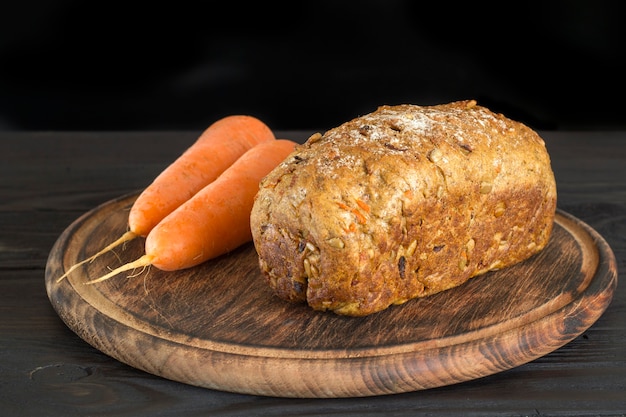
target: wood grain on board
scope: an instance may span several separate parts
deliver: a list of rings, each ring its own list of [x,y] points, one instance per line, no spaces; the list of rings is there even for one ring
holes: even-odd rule
[[[128,195],[104,204],[81,216],[59,237],[49,256],[46,271],[46,290],[55,310],[67,325],[84,340],[111,357],[149,373],[197,386],[233,392],[283,397],[355,397],[399,393],[449,385],[486,376],[521,365],[561,347],[585,331],[599,318],[611,301],[617,281],[616,261],[610,247],[591,227],[565,212],[558,211],[551,241],[544,251],[525,262],[471,279],[462,286],[360,318],[316,312],[304,305],[290,304],[275,297],[261,277],[253,244],[247,244],[227,255],[188,270],[167,273],[154,268],[123,274],[93,285],[84,284],[117,266],[137,258],[143,253],[143,239],[136,240],[86,265],[59,283],[55,281],[69,267],[107,245],[126,230],[127,213],[136,195]]]

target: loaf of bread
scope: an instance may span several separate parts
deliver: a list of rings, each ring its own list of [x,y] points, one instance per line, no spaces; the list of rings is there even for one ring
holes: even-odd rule
[[[305,302],[315,310],[330,310],[342,315],[362,316],[461,285],[472,277],[524,261],[545,248],[552,231],[557,199],[555,180],[544,140],[531,128],[468,100],[433,106],[401,105],[379,107],[376,111],[354,119],[328,131],[311,137],[262,181],[251,214],[253,240],[264,277],[277,296],[291,302]]]

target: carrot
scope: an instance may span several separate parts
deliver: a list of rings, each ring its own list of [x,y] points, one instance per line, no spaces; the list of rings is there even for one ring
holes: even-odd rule
[[[128,270],[151,265],[165,271],[173,271],[192,267],[226,253],[251,240],[250,215],[260,181],[295,149],[296,143],[285,139],[278,139],[274,141],[263,142],[249,150],[213,182],[209,184],[167,216],[149,232],[145,242],[145,255],[132,262],[123,265],[96,279],[89,281],[89,284],[102,281]]]
[[[218,120],[209,126],[188,149],[155,178],[151,184],[141,193],[131,208],[128,221],[129,230],[116,240],[93,255],[73,265],[56,281],[59,282],[81,265],[92,260],[122,244],[139,236],[144,237],[166,216],[183,203],[189,199],[205,186],[213,181],[247,151],[256,145],[265,141],[276,140],[272,130],[260,120],[252,116],[244,115],[231,115]]]
[[[261,121],[251,116],[241,115],[233,115],[220,119],[207,128],[194,144],[161,173],[140,195],[133,205],[129,214],[129,228],[133,233],[144,237],[167,215],[180,205],[189,199],[206,185],[214,180],[248,150],[261,142],[275,139],[273,132]]]

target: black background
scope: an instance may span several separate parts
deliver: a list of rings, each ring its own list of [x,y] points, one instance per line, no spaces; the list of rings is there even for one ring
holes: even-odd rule
[[[571,130],[625,128],[626,120],[623,114],[626,3],[619,1],[498,2],[424,2],[407,0],[252,2],[135,2],[115,0],[105,2],[65,1],[25,1],[4,5],[0,30],[0,130],[139,130],[202,129],[221,116],[237,113],[254,114],[276,130],[305,129],[326,129],[373,110],[380,104],[433,104],[469,98],[538,129]]]

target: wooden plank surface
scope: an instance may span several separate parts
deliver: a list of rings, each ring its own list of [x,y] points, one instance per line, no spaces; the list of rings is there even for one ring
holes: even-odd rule
[[[142,187],[196,137],[196,132],[129,132],[75,133],[0,133],[0,342],[0,404],[6,415],[19,416],[127,415],[142,416],[214,415],[229,416],[340,415],[344,416],[395,415],[517,416],[521,415],[624,416],[626,380],[626,287],[618,284],[611,304],[595,324],[563,347],[524,365],[492,375],[458,384],[400,394],[362,398],[322,399],[285,399],[232,393],[190,386],[145,373],[109,357],[91,346],[69,329],[56,313],[48,299],[44,283],[44,270],[50,249],[63,230],[79,216],[97,205]],[[619,281],[623,281],[626,256],[626,132],[543,132],[552,158],[559,190],[559,207],[590,225],[604,237],[616,255]],[[287,137],[304,138],[309,132],[288,132]]]

